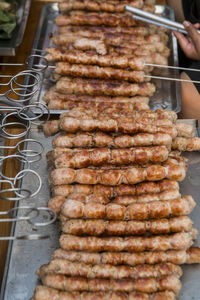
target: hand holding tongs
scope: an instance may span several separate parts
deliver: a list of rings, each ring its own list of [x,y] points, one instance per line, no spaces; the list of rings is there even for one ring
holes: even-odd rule
[[[133,14],[132,16],[134,19],[149,23],[155,25],[163,27],[171,30],[180,32],[187,35],[188,34],[183,25],[182,24],[159,16],[142,10],[140,9],[135,8],[131,6],[124,6],[125,10]],[[200,34],[200,30],[198,30],[199,35]]]

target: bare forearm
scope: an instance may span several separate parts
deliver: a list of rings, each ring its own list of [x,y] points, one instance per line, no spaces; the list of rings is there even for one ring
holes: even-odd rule
[[[184,20],[185,19],[182,6],[182,0],[175,0],[177,1],[171,0],[167,0],[167,4],[172,8],[174,9],[175,17],[177,21],[182,23]]]

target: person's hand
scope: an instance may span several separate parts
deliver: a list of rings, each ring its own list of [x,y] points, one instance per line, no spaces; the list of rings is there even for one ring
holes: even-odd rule
[[[187,57],[194,60],[200,60],[200,35],[197,31],[200,27],[200,23],[195,24],[193,25],[189,22],[188,21],[184,21],[183,24],[185,28],[185,29],[188,33],[188,36],[186,36],[178,32],[174,32],[175,35],[178,41],[180,46]]]

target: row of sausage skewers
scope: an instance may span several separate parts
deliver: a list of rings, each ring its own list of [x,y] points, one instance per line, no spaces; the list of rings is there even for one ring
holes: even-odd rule
[[[198,263],[200,259],[200,249],[192,246],[198,234],[189,215],[195,207],[195,200],[190,196],[181,196],[178,183],[186,177],[187,161],[176,150],[171,151],[172,144],[182,148],[182,144],[179,139],[183,139],[189,145],[191,151],[199,149],[199,138],[193,137],[195,131],[191,126],[176,122],[176,114],[172,112],[162,111],[153,112],[149,111],[133,112],[132,118],[126,118],[126,128],[130,128],[138,121],[146,125],[140,133],[125,134],[119,127],[116,133],[115,127],[107,127],[99,131],[82,127],[76,129],[62,126],[64,118],[72,118],[71,112],[61,115],[58,121],[50,121],[44,125],[44,131],[46,135],[60,134],[53,138],[52,144],[54,148],[47,156],[50,170],[50,184],[53,196],[49,201],[49,207],[53,208],[59,215],[62,233],[60,240],[60,249],[56,250],[50,263],[41,267],[37,273],[44,285],[36,287],[34,299],[44,299],[42,295],[58,299],[70,299],[74,297],[78,299],[121,299],[176,299],[181,289],[180,279],[182,271],[179,265],[186,263]],[[82,116],[88,121],[93,122],[97,119],[98,113],[95,109],[85,112],[75,108],[72,126]],[[165,133],[148,133],[152,126],[156,128],[165,128]],[[114,139],[118,139],[118,143],[112,143]],[[121,139],[123,144],[117,147]],[[97,143],[90,144],[97,138]],[[134,144],[130,146],[130,139]],[[158,152],[152,155],[151,151]],[[91,116],[96,114],[96,119]]]
[[[167,59],[170,53],[168,46],[167,48],[168,36],[164,29],[158,31],[157,27],[150,25],[148,26],[142,22],[134,20],[130,14],[124,12],[124,5],[128,4],[132,6],[153,12],[155,11],[155,1],[145,1],[141,0],[129,1],[85,1],[64,1],[59,3],[60,14],[54,19],[58,29],[51,38],[51,44],[47,49],[46,59],[55,65],[53,76],[57,83],[44,95],[44,101],[48,103],[49,108],[56,110],[71,109],[74,105],[85,106],[85,102],[90,106],[102,104],[109,106],[111,101],[124,107],[128,104],[138,110],[144,109],[148,109],[149,97],[153,95],[155,91],[155,85],[149,82],[153,68],[151,64],[167,65]]]
[[[59,240],[60,248],[53,253],[51,261],[38,270],[37,274],[42,284],[36,287],[33,299],[38,300],[50,299],[55,300],[71,299],[84,300],[123,300],[176,300],[180,292],[182,271],[180,264],[200,263],[200,248],[192,246],[198,234],[189,215],[195,207],[196,203],[190,195],[181,195],[178,182],[185,178],[187,169],[187,161],[180,152],[200,150],[200,139],[194,136],[193,126],[177,122],[177,116],[174,112],[160,110],[153,112],[149,110],[149,99],[154,93],[157,87],[149,81],[154,67],[148,64],[166,64],[169,53],[167,46],[168,37],[166,31],[134,20],[128,13],[124,14],[124,4],[132,5],[138,8],[154,12],[156,1],[134,0],[130,2],[115,0],[102,1],[96,0],[71,0],[58,3],[61,14],[54,20],[58,28],[58,34],[52,37],[53,47],[47,49],[46,59],[55,64],[54,78],[58,82],[43,96],[50,109],[69,109],[56,120],[48,121],[43,128],[46,137],[56,135],[52,141],[53,150],[47,153],[47,158],[50,175],[49,180],[52,196],[47,205],[58,213],[61,236]]]

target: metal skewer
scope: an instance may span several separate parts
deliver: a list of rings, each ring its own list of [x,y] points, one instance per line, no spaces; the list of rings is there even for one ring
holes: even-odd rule
[[[160,76],[144,75],[144,77],[148,77],[149,79],[149,77],[155,79],[167,80],[172,81],[184,82],[195,83],[200,84],[200,81],[191,80],[176,78],[164,77]]]
[[[34,66],[33,70],[35,70],[37,68],[41,69],[41,70],[49,68],[51,69],[55,69],[57,67],[54,65],[49,65],[48,61],[47,60],[44,56],[40,55],[33,54],[28,57],[24,63],[16,64],[8,64],[4,63],[3,65],[27,65],[27,61],[28,61],[30,56],[32,58],[35,56],[42,59],[45,59],[45,64],[34,64]],[[144,66],[149,66],[159,68],[171,69],[178,70],[187,71],[200,72],[200,70],[198,69],[190,68],[186,68],[177,66],[163,65],[149,63],[145,63]],[[188,80],[188,81],[181,79],[161,77],[156,77],[150,76],[153,78],[161,79],[165,80],[178,81],[198,83],[200,82],[194,81]],[[141,10],[130,7],[132,9],[140,12]],[[142,11],[145,15],[150,13],[143,11]],[[155,15],[155,17],[157,17],[161,19],[165,19],[165,18],[162,18]],[[48,53],[47,52],[46,50],[42,50],[40,51]],[[129,6],[125,6],[125,9],[129,8]],[[34,49],[34,51],[39,51],[38,49]],[[151,77],[148,75],[144,75],[149,77]],[[168,21],[171,21],[167,19],[166,19]],[[172,23],[176,23],[178,22],[174,22]],[[154,17],[154,14],[150,14],[153,15]],[[0,65],[2,65],[1,62]],[[173,30],[175,30],[174,28]]]
[[[10,155],[0,158],[0,165],[7,159],[11,159],[15,158],[19,160],[21,162],[25,164],[26,164],[26,168],[23,169],[16,174],[15,177],[9,177],[3,174],[1,170],[0,173],[0,179],[1,177],[4,181],[1,180],[0,182],[7,182],[11,183],[11,189],[6,190],[9,191],[14,191],[17,196],[21,198],[19,200],[22,198],[20,192],[22,192],[21,188],[18,193],[18,189],[14,188],[19,181],[20,180],[24,177],[30,173],[32,175],[37,179],[32,181],[35,183],[34,189],[35,187],[34,191],[29,193],[29,198],[33,197],[38,194],[41,189],[42,185],[42,181],[40,175],[35,171],[31,169],[30,168],[30,163],[26,157],[19,155],[13,154],[15,155]],[[1,190],[0,194],[5,192],[5,190],[2,192]]]
[[[16,207],[12,208],[7,211],[2,211],[0,212],[0,216],[5,216],[9,214],[10,218],[4,218],[0,219],[0,223],[3,222],[11,222],[26,221],[32,225],[36,226],[37,227],[43,226],[47,226],[55,222],[57,216],[56,212],[49,208],[45,207],[37,207],[23,206],[19,206],[21,207]],[[34,219],[36,219],[41,214],[40,218],[45,211],[48,214],[45,219],[43,217],[41,223]],[[27,209],[27,212],[22,216],[18,215],[20,211],[26,211]]]
[[[46,239],[50,238],[50,234],[43,235],[41,234],[28,234],[26,235],[18,236],[14,236],[0,237],[0,241],[7,241],[22,240],[37,240]]]
[[[149,66],[161,68],[172,69],[178,70],[189,71],[200,72],[200,69],[188,68],[173,66],[165,65],[153,64],[149,63],[145,63],[145,66]]]
[[[20,188],[15,188],[12,182],[8,180],[0,180],[0,184],[8,183],[11,187],[6,189],[0,189],[0,199],[2,199],[12,201],[17,201],[25,199],[30,197],[31,193],[32,192],[26,189]],[[5,196],[3,196],[4,193],[8,193],[11,192],[15,194],[15,197]],[[18,192],[18,195],[15,193]]]
[[[31,163],[37,161],[41,158],[41,154],[43,153],[44,149],[43,145],[40,142],[33,139],[24,139],[20,141],[15,145],[13,146],[1,146],[0,144],[0,149],[17,149],[18,153],[23,156],[30,158],[32,158],[32,160],[29,159],[30,164]],[[32,149],[24,149],[24,147],[21,151],[20,147],[22,144],[27,145],[28,143],[31,144],[36,145],[38,146],[36,150]],[[0,154],[0,158],[3,157],[3,152],[1,156]]]
[[[21,96],[21,93],[18,93],[16,88],[13,87],[14,84],[21,88],[32,88],[36,87],[28,96],[33,94],[34,93],[39,90],[39,83],[41,78],[39,72],[34,71],[30,70],[26,70],[22,71],[13,76],[11,75],[0,75],[0,78],[10,78],[10,80],[8,82],[4,83],[0,83],[0,86],[9,86],[10,84],[11,89],[16,95]],[[23,84],[17,81],[20,77],[24,77],[25,76],[29,76],[32,81],[33,79],[33,83],[27,84],[29,83],[23,83]],[[0,96],[4,96],[6,94],[4,93],[2,94],[0,94]]]
[[[36,207],[23,206],[19,207],[16,207],[12,208],[7,211],[2,211],[0,212],[0,216],[10,215],[10,218],[4,218],[0,219],[0,223],[5,222],[11,222],[24,221],[28,221],[35,217],[39,215],[39,212]],[[23,216],[19,216],[15,217],[13,216],[20,211],[18,210],[28,210],[27,215]],[[34,212],[36,214],[32,216],[29,216],[30,213]]]
[[[20,103],[18,104],[16,100],[15,102],[17,103],[11,103],[12,104],[11,108],[10,106],[4,106],[0,108],[0,112],[9,111],[11,111],[11,113],[4,115],[3,113],[2,123],[0,126],[1,129],[8,126],[12,125],[17,125],[17,121],[12,124],[9,122],[7,122],[7,120],[10,116],[14,116],[18,118],[22,121],[28,122],[27,123],[27,125],[23,123],[19,123],[26,128],[26,134],[30,128],[31,124],[40,125],[45,122],[50,118],[50,113],[48,107],[44,104],[39,102],[35,102],[34,104],[21,105]],[[6,100],[2,101],[0,99],[0,103],[4,103],[8,105],[9,105],[10,101]],[[40,118],[44,116],[45,114],[45,120],[41,121]],[[34,109],[34,113],[32,110],[30,109]],[[12,106],[15,104],[17,106]],[[4,129],[4,134],[6,134]],[[24,133],[21,134],[24,136]]]
[[[42,72],[46,70],[49,65],[48,61],[44,56],[35,54],[31,54],[33,55],[29,55],[25,60],[24,63],[0,63],[0,66],[28,66],[29,70],[40,72]],[[31,60],[36,59],[34,58],[42,59],[44,60],[44,64],[40,65],[36,64],[32,64]]]
[[[19,171],[15,177],[13,178],[14,186],[18,181],[19,180],[23,178],[23,177],[29,173],[35,176],[38,182],[38,188],[36,184],[36,188],[34,192],[33,191],[29,197],[33,197],[38,194],[41,189],[42,185],[42,180],[39,174],[35,171],[31,169],[24,169],[20,171]],[[18,196],[19,195],[17,191],[15,192]],[[35,183],[34,179],[33,182]]]

